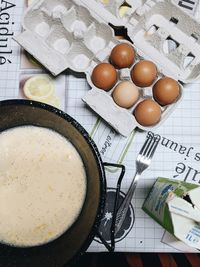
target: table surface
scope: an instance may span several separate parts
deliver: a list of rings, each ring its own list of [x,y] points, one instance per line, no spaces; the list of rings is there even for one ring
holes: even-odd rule
[[[200,152],[199,138],[200,134],[200,116],[199,107],[200,99],[199,86],[200,80],[186,86],[183,99],[178,107],[163,125],[155,131],[161,135],[162,141],[159,146],[149,169],[143,174],[133,198],[129,213],[129,217],[125,224],[123,229],[117,238],[116,251],[159,252],[191,251],[191,249],[178,242],[166,233],[163,229],[140,209],[148,192],[157,177],[163,177],[181,179],[186,179],[191,182],[200,183],[199,163],[195,159],[195,155]],[[74,76],[69,72],[54,79],[56,96],[60,99],[60,107],[82,124],[91,135],[96,143],[98,147],[103,160],[108,162],[123,163],[126,167],[126,173],[122,183],[121,196],[123,198],[133,177],[135,170],[135,159],[145,139],[145,134],[134,130],[130,137],[124,138],[115,132],[89,109],[84,104],[81,99],[89,89],[87,82],[83,75]],[[8,47],[12,50],[12,54],[7,54],[11,62],[0,66],[0,99],[23,98],[21,82],[32,76],[46,73],[41,68],[37,67],[29,61],[19,47],[13,40],[9,39],[8,43]],[[24,0],[19,0],[14,8],[9,10],[10,18],[10,29],[16,36],[21,30],[21,20],[24,7]],[[110,167],[107,171],[108,195],[112,199],[115,186],[119,174],[117,170]],[[90,245],[89,251],[106,251],[103,245],[97,240]],[[105,227],[109,225],[111,217],[109,210],[105,215],[103,223]],[[176,171],[179,164],[185,166],[184,172],[180,174]],[[133,225],[133,206],[136,215],[136,219]],[[181,153],[181,148],[185,147],[188,153]]]

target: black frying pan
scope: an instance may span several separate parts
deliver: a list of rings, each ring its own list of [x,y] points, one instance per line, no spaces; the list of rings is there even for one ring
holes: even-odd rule
[[[70,229],[57,239],[47,244],[34,247],[13,247],[8,245],[0,244],[0,266],[5,267],[58,267],[71,265],[89,246],[93,239],[97,231],[102,215],[104,207],[106,185],[105,178],[104,167],[100,155],[96,146],[83,127],[67,114],[55,108],[41,103],[24,100],[10,100],[0,102],[0,131],[10,128],[23,125],[32,125],[46,127],[54,130],[66,137],[76,148],[81,156],[85,166],[87,177],[87,190],[86,199],[81,213],[76,221]]]

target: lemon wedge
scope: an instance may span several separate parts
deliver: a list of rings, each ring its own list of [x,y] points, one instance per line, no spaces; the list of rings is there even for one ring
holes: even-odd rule
[[[53,80],[47,75],[37,75],[28,79],[25,83],[23,89],[24,94],[28,99],[38,101],[43,102],[48,99],[54,96],[55,90],[55,88]]]

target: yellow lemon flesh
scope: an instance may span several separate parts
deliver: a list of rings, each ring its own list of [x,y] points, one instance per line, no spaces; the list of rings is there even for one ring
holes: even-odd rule
[[[23,90],[26,97],[31,100],[39,101],[43,101],[53,96],[55,91],[55,88],[53,80],[47,75],[37,75],[30,78],[25,82]]]

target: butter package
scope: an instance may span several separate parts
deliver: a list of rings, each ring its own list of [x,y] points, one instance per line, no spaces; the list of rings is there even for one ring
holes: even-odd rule
[[[127,1],[127,6],[122,9],[123,0],[112,1],[96,0],[74,0],[70,1],[62,0],[39,0],[27,9],[22,23],[24,31],[14,39],[55,76],[69,68],[76,72],[84,72],[91,88],[82,99],[86,104],[122,135],[127,136],[137,127],[143,130],[151,130],[163,123],[174,110],[182,98],[183,92],[183,84],[196,80],[200,77],[200,23],[186,14],[169,0],[161,0],[135,1],[131,0]],[[122,43],[122,47],[128,44],[134,55],[131,61],[120,67],[112,62],[112,51]],[[154,86],[164,82],[167,92],[169,84],[166,78],[173,79],[171,88],[176,88],[170,91],[177,91],[170,101],[166,100],[166,94],[162,95],[164,102],[154,94]],[[113,28],[126,29],[129,41],[116,39]],[[96,75],[101,83],[109,82],[109,84],[103,87],[93,79],[93,73],[97,66],[101,67],[100,75],[104,72],[105,76]],[[146,68],[150,74],[150,81],[142,84],[138,83],[138,79],[144,81],[147,77]],[[135,69],[140,69],[139,74],[134,76]],[[119,53],[115,52],[116,57],[119,61]],[[140,66],[145,63],[142,68],[143,75]],[[115,92],[118,92],[116,97]]]
[[[146,213],[177,238],[193,248],[200,249],[200,187],[197,185],[176,180],[172,180],[164,178],[158,178],[146,199],[143,205],[143,209]]]

